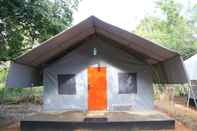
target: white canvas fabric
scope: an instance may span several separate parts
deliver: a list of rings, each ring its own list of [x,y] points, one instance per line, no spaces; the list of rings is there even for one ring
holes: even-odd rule
[[[189,80],[191,81],[192,80],[196,81],[197,79],[197,54],[184,61],[184,63],[188,77]],[[193,99],[197,99],[197,86],[192,84],[192,86],[191,84],[194,95],[192,93],[190,97]]]
[[[88,79],[87,68],[90,66],[99,67],[97,66],[106,67],[107,71],[107,110],[111,111],[118,110],[148,110],[153,109],[153,102],[152,79],[152,72],[149,66],[127,53],[122,50],[112,46],[99,39],[95,40],[91,40],[87,41],[82,45],[68,54],[51,64],[47,66],[44,70],[44,109],[49,111],[54,110],[81,110],[85,111],[88,110]],[[118,91],[118,73],[120,72],[137,73],[137,93],[125,94],[119,94]],[[57,78],[57,74],[76,74],[76,95],[62,95],[58,94],[57,85],[58,87]],[[97,51],[96,56],[94,52],[95,47]]]
[[[187,73],[189,80],[197,80],[197,54],[184,61],[184,63]]]

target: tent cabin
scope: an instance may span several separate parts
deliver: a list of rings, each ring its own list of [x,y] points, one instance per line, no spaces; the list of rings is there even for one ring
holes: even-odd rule
[[[191,87],[190,91],[188,93],[189,103],[191,106],[197,106],[197,105],[195,105],[195,101],[197,104],[197,54],[193,56],[184,61],[185,66],[187,74],[189,81],[189,83]]]
[[[187,79],[181,56],[176,52],[169,50],[143,38],[107,23],[93,16],[91,16],[77,25],[56,35],[25,54],[15,59],[12,63],[8,74],[7,85],[10,88],[25,88],[43,85],[44,86],[43,103],[44,111],[65,111],[69,110],[88,111],[98,110],[117,111],[126,111],[130,110],[134,111],[139,110],[153,110],[153,83],[159,83],[163,84],[168,83],[183,83],[187,82]]]

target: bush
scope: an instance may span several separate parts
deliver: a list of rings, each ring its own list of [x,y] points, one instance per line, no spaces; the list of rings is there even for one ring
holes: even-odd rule
[[[1,103],[8,104],[14,104],[25,103],[42,104],[42,97],[43,87],[24,88],[6,88],[4,87],[1,92],[2,100],[0,103],[3,104]]]
[[[154,98],[157,100],[158,99],[160,99],[161,95],[170,95],[170,94],[174,96],[186,96],[188,92],[188,85],[174,84],[166,84],[166,88],[164,85],[154,84],[153,87],[154,94]],[[170,88],[171,92],[171,93],[167,91],[167,86],[169,91]]]

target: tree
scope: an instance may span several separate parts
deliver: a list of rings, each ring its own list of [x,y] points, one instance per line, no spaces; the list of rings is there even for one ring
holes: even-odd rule
[[[3,61],[12,60],[37,44],[41,42],[58,33],[71,25],[73,14],[73,10],[77,8],[79,0],[0,0],[0,62]]]
[[[160,1],[156,3],[159,8],[160,13],[161,11],[161,16],[159,17],[153,16],[149,16],[143,19],[140,24],[136,27],[135,33],[146,38],[166,47],[177,51],[182,55],[184,59],[185,59],[197,53],[197,42],[193,35],[197,33],[196,27],[195,27],[194,23],[196,23],[194,19],[191,19],[194,21],[190,22],[185,16],[181,15],[181,5],[179,4],[174,0],[160,0]]]
[[[194,24],[194,26],[197,26],[197,4],[195,4],[192,8],[188,10],[188,11],[190,15],[190,19],[189,17],[191,24]]]

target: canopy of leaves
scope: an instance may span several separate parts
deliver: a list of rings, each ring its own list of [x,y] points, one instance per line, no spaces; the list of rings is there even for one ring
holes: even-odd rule
[[[174,0],[160,0],[157,4],[162,15],[162,16],[158,17],[154,16],[149,16],[143,19],[136,29],[135,32],[137,34],[155,42],[166,47],[177,51],[182,55],[184,59],[188,58],[197,53],[197,41],[194,35],[197,34],[197,29],[195,25],[196,21],[196,16],[197,12],[196,12],[195,8],[190,12],[192,17],[191,19],[192,21],[189,20],[186,16],[182,15],[181,14],[181,6]]]
[[[33,46],[41,42],[58,33],[64,29],[71,25],[73,14],[73,10],[77,8],[79,0],[0,0],[0,62],[3,61],[11,60],[20,55],[25,51],[29,49],[33,48]]]

